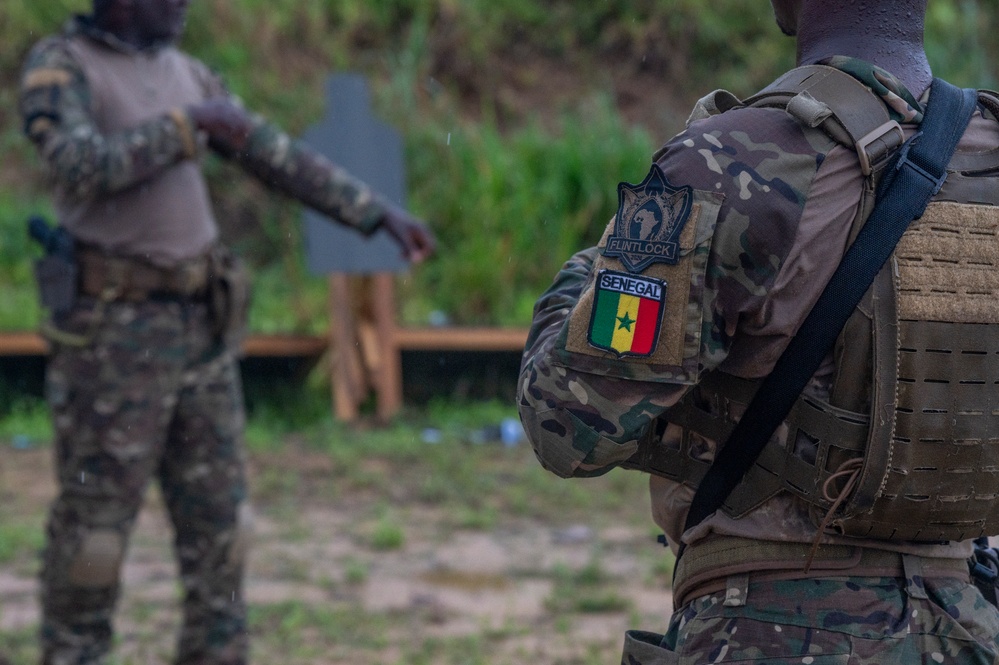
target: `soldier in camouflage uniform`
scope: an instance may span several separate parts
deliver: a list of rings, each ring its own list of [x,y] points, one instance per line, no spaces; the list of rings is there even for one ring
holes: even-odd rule
[[[434,238],[422,223],[382,200],[347,173],[239,105],[207,67],[172,46],[184,26],[188,0],[95,0],[92,15],[73,18],[61,34],[43,40],[31,51],[22,74],[20,104],[26,134],[36,146],[50,174],[60,224],[75,238],[76,303],[50,327],[52,347],[46,389],[55,424],[59,494],[50,512],[41,581],[43,663],[54,665],[81,665],[101,662],[112,644],[112,617],[128,538],[147,487],[153,477],[159,482],[175,531],[175,546],[183,589],[183,620],[176,661],[187,665],[246,663],[247,631],[242,579],[251,519],[244,470],[244,410],[235,354],[247,290],[233,259],[221,248],[198,158],[208,149],[218,152],[274,188],[365,234],[385,227],[410,260],[419,261],[433,250]]]
[[[851,111],[804,93],[771,105],[744,103],[721,90],[700,101],[685,129],[657,152],[645,182],[619,186],[619,210],[598,245],[572,256],[538,302],[522,365],[518,397],[522,420],[542,465],[561,477],[594,477],[619,466],[649,471],[653,516],[675,553],[684,544],[674,583],[674,612],[666,635],[633,631],[626,636],[624,665],[726,663],[999,663],[999,613],[970,582],[967,563],[973,537],[995,534],[995,480],[971,492],[992,515],[953,537],[896,536],[882,525],[868,525],[859,535],[850,530],[854,517],[838,510],[857,476],[856,457],[837,467],[819,508],[778,482],[773,491],[756,491],[772,479],[750,473],[731,495],[756,493],[740,512],[724,507],[690,529],[683,528],[697,483],[723,439],[722,419],[737,420],[749,399],[738,390],[767,375],[827,283],[869,209],[880,170],[899,143],[919,129],[931,77],[922,41],[925,0],[771,0],[779,27],[798,38],[798,62],[847,89],[860,88],[864,102],[885,116],[867,140],[843,141],[824,129],[829,116],[847,117]],[[869,386],[879,358],[847,362],[873,339],[888,339],[890,379],[895,381],[900,330],[909,330],[909,320],[941,322],[938,358],[956,321],[976,325],[975,334],[993,344],[998,319],[994,260],[999,256],[999,182],[988,171],[971,164],[950,175],[940,193],[875,284],[901,312],[878,325],[879,299],[866,298],[799,401],[838,417],[840,428],[854,427],[875,446],[908,450],[909,435],[879,430],[885,422],[945,413],[934,446],[953,441],[952,451],[994,440],[994,425],[967,425],[989,411],[978,407],[953,410],[967,396],[955,384],[979,385],[991,405],[996,401],[994,378],[919,382],[899,378],[899,400],[918,393],[916,408],[895,409],[895,391],[880,399]],[[952,163],[982,160],[999,144],[997,110],[985,104],[973,115]],[[822,437],[802,436],[784,424],[767,448],[813,464]],[[957,492],[941,501],[884,493],[877,500],[910,501],[911,513],[962,502]],[[901,452],[889,464],[883,491],[900,477],[940,470],[913,468]],[[948,404],[939,410],[918,404],[920,390],[936,390]],[[987,453],[959,473],[996,469]],[[931,275],[922,296],[904,287],[922,273]],[[974,435],[946,430],[951,421],[964,423]]]

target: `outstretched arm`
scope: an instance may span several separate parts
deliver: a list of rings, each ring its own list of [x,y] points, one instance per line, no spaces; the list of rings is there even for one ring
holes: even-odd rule
[[[290,137],[284,132],[258,115],[249,113],[229,97],[220,97],[188,109],[188,114],[199,131],[205,133],[212,148],[227,158],[235,161],[270,187],[287,195],[338,221],[368,234],[383,226],[400,246],[405,257],[412,262],[422,261],[434,250],[435,242],[432,234],[424,224],[405,211],[385,201],[373,193],[371,189],[322,155]]]

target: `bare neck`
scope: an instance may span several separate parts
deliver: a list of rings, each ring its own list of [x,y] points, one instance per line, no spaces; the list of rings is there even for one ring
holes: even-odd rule
[[[797,47],[798,65],[811,64],[835,55],[855,57],[883,68],[898,78],[917,99],[932,81],[932,73],[923,45],[923,11],[901,7],[897,10],[870,10],[865,14],[852,3],[825,0],[826,2],[805,2],[800,20]]]

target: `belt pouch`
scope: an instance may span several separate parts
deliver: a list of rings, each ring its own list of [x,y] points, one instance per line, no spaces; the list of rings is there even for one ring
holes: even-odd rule
[[[244,263],[224,247],[216,247],[210,252],[209,261],[208,301],[214,334],[227,346],[239,346],[246,333],[250,294],[250,278]]]

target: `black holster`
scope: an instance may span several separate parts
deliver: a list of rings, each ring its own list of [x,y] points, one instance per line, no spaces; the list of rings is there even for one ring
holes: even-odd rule
[[[75,254],[75,239],[62,227],[50,227],[44,219],[38,216],[33,216],[28,221],[29,235],[44,248],[45,254],[34,262],[34,272],[39,291],[41,305],[57,320],[71,310],[77,298],[79,270]]]
[[[75,303],[78,291],[77,281],[78,273],[78,268],[75,262],[59,256],[48,255],[34,261],[34,272],[39,291],[41,305],[50,312],[53,318],[57,320],[71,310]]]

